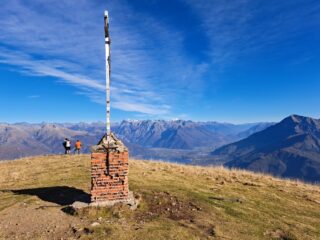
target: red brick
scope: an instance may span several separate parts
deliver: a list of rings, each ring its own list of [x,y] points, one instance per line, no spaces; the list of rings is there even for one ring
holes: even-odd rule
[[[95,202],[113,200],[126,200],[128,196],[129,189],[128,184],[128,156],[129,158],[128,152],[110,152],[109,154],[105,153],[92,153],[91,156],[91,201]]]

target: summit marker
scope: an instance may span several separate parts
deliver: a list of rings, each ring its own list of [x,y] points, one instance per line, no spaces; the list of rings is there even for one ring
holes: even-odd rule
[[[111,132],[110,111],[110,81],[111,69],[110,50],[111,44],[109,30],[109,18],[108,11],[104,11],[105,50],[106,60],[106,133],[102,138],[99,143],[91,148],[91,206],[111,206],[117,203],[122,203],[127,204],[134,208],[137,206],[137,202],[133,195],[133,193],[129,191],[128,177],[129,165],[129,155],[128,150],[124,144]]]

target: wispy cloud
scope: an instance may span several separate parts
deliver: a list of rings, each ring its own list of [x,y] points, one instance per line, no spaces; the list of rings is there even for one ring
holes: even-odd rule
[[[40,95],[32,95],[28,96],[28,98],[33,99],[40,98]]]
[[[67,1],[50,1],[45,4],[41,1],[35,1],[31,4],[20,0],[13,0],[4,4],[1,9],[0,24],[1,29],[0,41],[2,45],[0,55],[0,63],[17,66],[18,70],[26,74],[31,75],[52,77],[58,80],[78,88],[77,93],[88,96],[93,102],[104,103],[104,50],[102,18],[103,10],[107,7],[111,13],[111,32],[113,40],[112,53],[112,107],[125,111],[129,111],[152,115],[166,114],[170,112],[171,89],[179,87],[182,89],[188,85],[187,77],[182,76],[186,68],[193,72],[195,76],[199,77],[204,69],[202,65],[198,67],[185,60],[180,46],[183,40],[183,35],[177,31],[170,28],[151,16],[135,13],[126,1],[110,1],[108,6],[100,6],[90,1],[77,1],[77,9]],[[137,21],[135,26],[129,24],[137,19],[146,19],[142,21]],[[169,78],[177,78],[168,82]]]
[[[112,95],[112,107],[122,110],[153,117],[160,116],[169,118],[178,115],[185,116],[187,109],[199,105],[208,85],[215,80],[215,71],[256,53],[268,50],[270,46],[288,41],[299,34],[301,29],[313,25],[319,26],[320,21],[319,17],[320,3],[309,4],[302,0],[292,2],[282,1],[233,0],[221,1],[192,0],[178,1],[182,5],[189,8],[181,14],[184,19],[192,18],[193,26],[183,28],[183,23],[177,26],[156,15],[143,10],[135,11],[133,1],[123,0],[111,0],[106,3],[99,1],[79,0],[76,4],[72,1],[36,0],[29,2],[21,0],[11,0],[3,2],[0,11],[0,63],[15,66],[14,69],[29,75],[51,77],[58,81],[74,86],[76,93],[87,97],[94,102],[104,105],[105,68],[103,30],[103,10],[108,9],[110,13],[110,29],[112,40]],[[208,46],[199,46],[198,34],[202,34],[200,39],[208,41]],[[198,59],[194,58],[199,49],[204,52]],[[162,1],[153,1],[156,5]],[[190,37],[192,31],[197,32]],[[182,110],[176,113],[177,108]]]
[[[74,74],[76,73],[69,73],[64,70],[60,69],[60,68],[68,66],[68,62],[58,61],[52,60],[37,60],[31,57],[30,55],[19,52],[12,51],[14,50],[9,51],[5,49],[0,49],[0,63],[4,63],[10,65],[18,65],[24,73],[31,75],[41,76],[45,76],[54,77],[63,81],[69,84],[78,86],[79,87],[87,87],[95,89],[102,91],[106,88],[104,85],[97,81],[89,78],[85,76]]]
[[[216,67],[223,67],[235,62],[244,57],[249,57],[254,54],[264,51],[268,51],[272,46],[286,43],[290,43],[291,39],[296,38],[299,34],[304,33],[306,28],[320,25],[320,17],[318,13],[320,9],[320,4],[315,1],[305,1],[301,0],[293,1],[278,1],[274,0],[268,1],[250,0],[224,1],[186,0],[202,20],[202,27],[207,35],[211,45],[210,49],[211,63]]]
[[[159,116],[168,114],[170,107],[166,105],[161,106],[159,109],[155,109],[154,106],[155,105],[142,104],[136,103],[132,103],[121,101],[116,101],[112,104],[114,104],[116,108],[126,111],[134,111],[143,113],[148,114],[155,115]]]

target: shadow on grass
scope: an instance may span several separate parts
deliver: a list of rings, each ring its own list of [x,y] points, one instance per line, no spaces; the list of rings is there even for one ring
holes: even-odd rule
[[[90,194],[87,193],[82,190],[73,187],[63,186],[55,186],[53,187],[35,188],[31,189],[9,190],[5,190],[5,192],[11,192],[18,195],[33,195],[38,197],[44,201],[50,202],[58,204],[62,206],[69,205],[77,201],[88,203],[90,202]]]

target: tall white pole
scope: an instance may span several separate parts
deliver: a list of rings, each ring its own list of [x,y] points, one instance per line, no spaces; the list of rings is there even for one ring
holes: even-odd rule
[[[110,63],[110,48],[111,42],[109,34],[109,22],[108,11],[105,11],[104,15],[105,41],[105,46],[106,66],[106,126],[107,136],[110,136],[111,129],[110,128],[111,124],[110,123],[110,71],[111,66]]]

